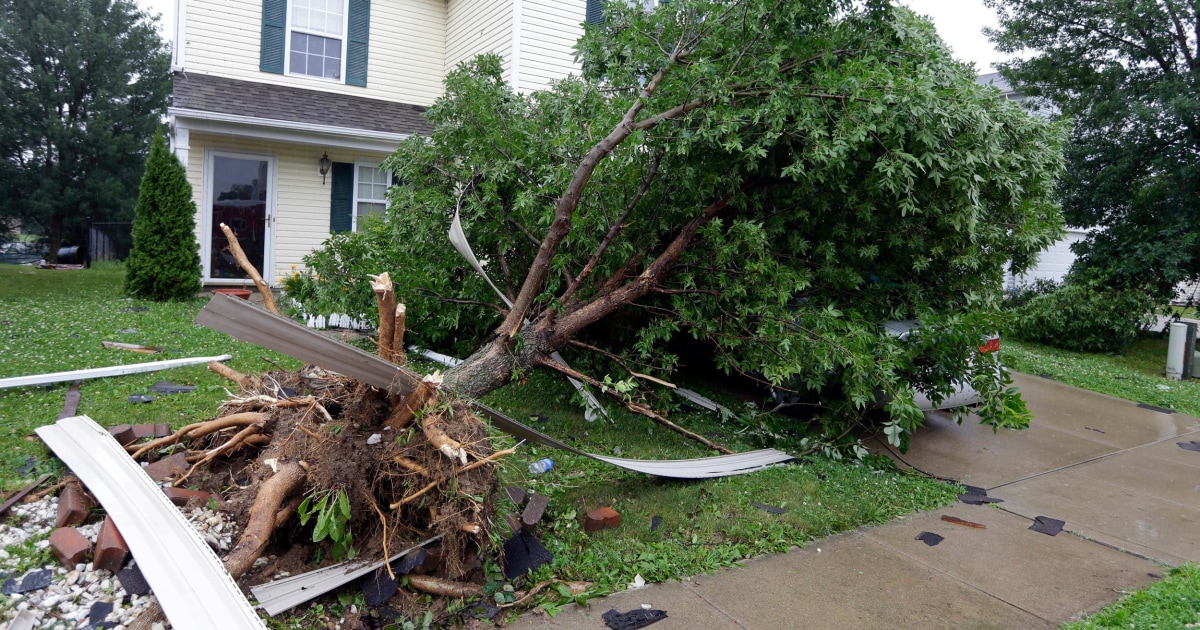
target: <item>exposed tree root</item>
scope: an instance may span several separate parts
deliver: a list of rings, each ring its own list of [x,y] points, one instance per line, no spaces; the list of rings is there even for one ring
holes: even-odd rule
[[[277,472],[261,484],[250,512],[249,521],[243,529],[240,538],[226,557],[224,563],[230,574],[236,578],[249,569],[265,548],[275,527],[281,507],[294,495],[300,492],[308,474],[298,461],[279,463]]]
[[[244,387],[250,385],[250,377],[240,373],[220,362],[213,361],[208,363],[208,369],[213,372]]]
[[[444,413],[427,414],[422,420],[421,428],[428,441],[439,451],[452,460],[459,460],[464,466],[467,462],[467,453],[462,444],[446,435],[438,426],[444,419]]]
[[[462,598],[479,596],[483,594],[483,587],[475,584],[451,581],[423,575],[411,575],[407,576],[409,585],[418,590],[427,593],[445,597]]]

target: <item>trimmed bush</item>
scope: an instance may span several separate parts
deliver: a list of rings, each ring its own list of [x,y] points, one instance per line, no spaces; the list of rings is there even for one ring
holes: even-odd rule
[[[131,296],[159,301],[176,301],[194,298],[201,289],[201,274],[199,250],[195,235],[195,205],[192,200],[192,191],[183,166],[168,147],[160,131],[154,137],[140,188],[133,228],[133,246],[126,264],[125,290]]]
[[[1142,292],[1112,290],[1097,282],[1069,282],[1053,291],[1035,295],[1016,308],[1013,334],[1019,338],[1069,350],[1092,352],[1123,352],[1149,323],[1154,304],[1152,299]]]

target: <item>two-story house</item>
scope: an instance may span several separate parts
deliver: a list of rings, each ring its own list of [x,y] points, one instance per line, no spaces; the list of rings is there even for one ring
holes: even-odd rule
[[[383,210],[390,176],[379,164],[404,138],[430,130],[422,112],[441,94],[443,76],[461,62],[484,52],[501,55],[510,85],[530,92],[578,70],[573,49],[586,21],[600,21],[599,0],[183,0],[176,0],[173,64],[175,72],[173,102],[169,112],[173,150],[186,167],[198,210],[196,221],[205,284],[248,283],[227,250],[220,223],[232,226],[248,256],[268,281],[276,281],[333,233],[354,229],[362,216]]]

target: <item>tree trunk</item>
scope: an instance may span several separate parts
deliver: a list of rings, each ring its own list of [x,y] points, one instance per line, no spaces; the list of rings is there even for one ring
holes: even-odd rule
[[[509,382],[515,373],[535,369],[538,354],[549,354],[552,350],[540,341],[533,326],[525,323],[519,332],[519,336],[514,340],[498,337],[478,350],[456,367],[450,369],[444,376],[443,388],[458,395],[468,397],[478,397],[500,387]]]
[[[58,252],[62,245],[64,233],[64,219],[60,216],[56,215],[51,218],[48,239],[48,250],[46,258],[47,262],[51,264],[57,263]]]

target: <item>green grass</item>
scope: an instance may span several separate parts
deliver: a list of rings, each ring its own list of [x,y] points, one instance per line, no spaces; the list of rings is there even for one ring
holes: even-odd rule
[[[1100,630],[1105,629],[1138,630],[1200,628],[1200,568],[1193,564],[1173,568],[1164,579],[1147,588],[1128,595],[1085,620],[1063,626],[1064,630]]]
[[[40,270],[22,266],[0,265],[0,378],[200,356],[234,355],[226,364],[240,371],[255,373],[273,369],[261,356],[293,370],[299,368],[299,362],[259,347],[235,341],[228,336],[193,324],[192,319],[205,302],[204,298],[182,303],[161,303],[133,300],[122,296],[123,268],[114,264],[87,270]],[[84,381],[80,386],[81,400],[77,411],[104,425],[168,422],[174,427],[214,417],[230,383],[201,365],[158,372]],[[24,387],[0,390],[0,492],[20,487],[41,472],[60,470],[57,462],[33,434],[35,427],[53,423],[62,409],[69,382],[43,387]],[[150,394],[157,399],[149,404],[129,404],[128,396],[147,393],[150,386],[162,380],[198,387],[194,392],[171,395]],[[104,340],[164,347],[164,352],[148,355],[101,347]],[[24,478],[17,471],[31,456],[39,463],[36,469]]]
[[[760,554],[784,551],[833,533],[890,520],[904,514],[945,505],[957,497],[956,487],[923,478],[867,466],[814,459],[748,475],[701,481],[669,480],[628,472],[588,458],[528,444],[504,462],[503,482],[546,495],[551,499],[544,542],[556,559],[536,576],[596,582],[600,593],[622,588],[638,574],[651,582],[711,571]],[[486,401],[535,427],[591,453],[611,454],[619,447],[622,458],[700,458],[715,454],[646,418],[629,414],[605,400],[613,421],[586,422],[570,401],[570,387],[554,374],[538,373],[491,394]],[[674,421],[737,450],[750,450],[733,425],[722,423],[713,413],[680,411],[672,415]],[[614,508],[622,517],[621,528],[588,534],[581,531],[580,522],[586,511],[605,506]],[[556,461],[552,470],[539,476],[528,473],[527,464],[546,456]],[[739,403],[721,391],[701,392],[730,407]],[[787,512],[778,516],[753,506],[753,502],[784,508]],[[540,413],[551,420],[537,423],[529,418]],[[655,516],[662,518],[659,528],[650,531]],[[515,511],[505,498],[500,507]],[[504,446],[512,443],[511,438],[500,437]]]
[[[1160,337],[1149,337],[1136,340],[1124,354],[1094,354],[1061,350],[1037,344],[1005,339],[1003,349],[1003,361],[1008,368],[1033,375],[1046,375],[1067,384],[1133,401],[1172,409],[1193,416],[1200,416],[1200,379],[1170,381],[1165,378],[1166,350],[1167,339]]]

